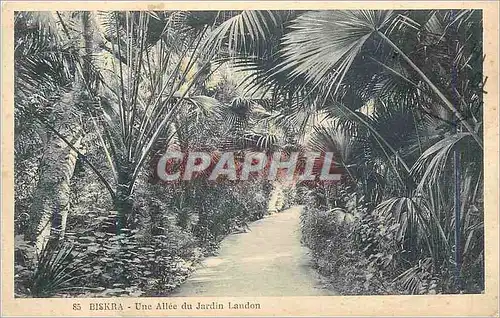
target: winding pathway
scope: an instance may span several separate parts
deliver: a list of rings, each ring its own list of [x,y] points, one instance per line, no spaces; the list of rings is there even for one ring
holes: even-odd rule
[[[301,207],[294,207],[250,224],[250,232],[230,235],[222,242],[217,256],[207,258],[189,279],[174,292],[173,296],[231,296],[306,296],[333,295],[333,293],[322,287],[319,276],[310,266],[310,259],[307,248],[302,246],[300,242],[300,230],[299,223]]]

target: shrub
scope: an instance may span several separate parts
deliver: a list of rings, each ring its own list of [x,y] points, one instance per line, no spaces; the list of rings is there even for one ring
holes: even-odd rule
[[[39,297],[72,295],[98,297],[125,296],[166,296],[187,278],[203,255],[214,254],[222,238],[234,231],[245,229],[248,222],[261,218],[264,214],[267,200],[265,189],[261,184],[224,184],[190,183],[189,187],[156,185],[140,180],[132,198],[134,205],[128,221],[129,227],[117,235],[115,231],[116,211],[109,211],[107,199],[94,197],[95,186],[83,194],[74,196],[64,239],[55,247],[43,253],[39,262],[34,252],[33,243],[26,241],[22,235],[16,236],[16,294]]]
[[[355,239],[356,231],[361,225],[361,220],[343,209],[339,208],[327,210],[315,207],[306,206],[301,217],[302,242],[311,249],[314,265],[322,275],[326,276],[332,289],[343,295],[384,294],[392,294],[397,293],[393,284],[384,276],[375,259],[366,256]]]
[[[15,250],[16,258],[15,275],[16,279],[19,283],[16,287],[18,294],[28,295],[32,297],[47,297],[77,289],[80,285],[75,281],[85,276],[78,274],[80,271],[81,259],[74,249],[73,245],[54,242],[48,243],[39,254],[36,254],[34,247],[24,240],[23,236],[16,236],[16,243]]]

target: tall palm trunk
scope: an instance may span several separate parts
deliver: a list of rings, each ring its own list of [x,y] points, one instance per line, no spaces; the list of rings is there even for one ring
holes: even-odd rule
[[[121,230],[128,227],[128,221],[131,215],[133,207],[133,201],[131,197],[132,189],[132,171],[126,167],[131,165],[122,164],[118,172],[118,184],[116,190],[116,195],[113,204],[115,208],[116,212],[116,234],[120,234]]]
[[[40,252],[50,240],[56,241],[64,237],[70,202],[70,180],[73,175],[78,157],[77,153],[62,140],[57,136],[50,136],[49,142],[42,161],[40,165],[40,180],[35,190],[33,202],[31,208],[31,214],[37,221],[37,226],[34,232],[37,252]],[[80,125],[75,125],[61,133],[75,148],[79,148],[82,140],[82,130]]]

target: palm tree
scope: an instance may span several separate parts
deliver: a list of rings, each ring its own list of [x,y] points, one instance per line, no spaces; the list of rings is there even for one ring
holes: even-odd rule
[[[360,138],[370,141],[370,146],[357,149],[369,149],[373,164],[369,169],[380,173],[390,167],[390,174],[383,179],[390,180],[391,175],[397,177],[399,187],[385,187],[381,195],[374,197],[364,191],[368,198],[376,198],[377,214],[391,216],[384,223],[395,222],[404,240],[414,252],[424,250],[416,259],[430,258],[434,271],[442,265],[451,267],[449,260],[454,250],[456,276],[461,277],[460,259],[467,259],[471,244],[478,247],[482,220],[469,215],[478,211],[477,195],[482,187],[481,161],[482,143],[481,97],[483,89],[481,43],[481,13],[473,10],[426,11],[316,11],[294,14],[295,19],[281,31],[281,41],[257,36],[261,30],[278,16],[272,12],[248,14],[241,13],[226,24],[236,21],[246,28],[228,27],[220,30],[214,42],[220,45],[232,43],[232,47],[242,46],[241,50],[236,50],[236,68],[252,72],[247,81],[249,90],[266,87],[276,96],[283,96],[290,104],[283,113],[286,119],[302,118],[304,127],[311,117],[298,115],[312,109],[311,114],[325,111],[333,118],[343,123],[343,128],[356,127],[355,131],[350,130],[358,145]],[[317,148],[339,147],[339,133],[326,121],[316,125],[313,146]],[[450,180],[444,176],[454,170],[455,193],[451,196],[443,186]],[[245,41],[256,39],[253,43],[267,49],[245,52]],[[397,123],[410,140],[397,140],[393,129]],[[366,105],[374,101],[378,104],[375,110],[368,110]],[[469,198],[467,208],[457,204],[465,198]],[[467,230],[460,220],[473,220]],[[418,232],[410,223],[412,219],[417,224]],[[473,255],[482,255],[481,247]],[[414,266],[406,273],[416,273]],[[273,52],[259,55],[258,51]],[[341,144],[345,147],[351,143],[347,141]]]
[[[141,171],[157,142],[165,132],[166,127],[173,123],[176,111],[186,103],[192,103],[196,98],[189,95],[191,88],[209,75],[213,62],[199,47],[206,36],[208,19],[199,13],[175,12],[171,13],[131,12],[98,13],[84,12],[79,14],[83,21],[84,31],[73,17],[56,13],[57,19],[62,28],[62,35],[71,43],[83,37],[85,44],[85,48],[76,63],[77,77],[82,80],[89,107],[84,109],[100,141],[100,146],[113,172],[113,181],[109,180],[87,160],[86,161],[108,190],[118,213],[118,229],[126,226],[132,205],[130,194]],[[198,98],[195,106],[207,101]]]
[[[69,204],[69,185],[77,159],[77,154],[72,148],[79,148],[83,137],[78,110],[78,106],[82,101],[80,82],[71,85],[75,55],[71,48],[65,46],[63,41],[58,36],[56,23],[48,13],[16,13],[15,84],[16,123],[20,123],[21,117],[25,123],[27,118],[32,121],[39,117],[44,116],[54,126],[58,127],[58,135],[47,133],[39,127],[29,133],[42,135],[46,142],[45,151],[40,163],[39,169],[40,173],[39,180],[33,194],[34,199],[30,209],[30,215],[36,221],[31,223],[37,225],[30,231],[36,242],[37,252],[41,251],[51,236],[56,240],[63,237]],[[27,133],[25,126],[18,126],[17,137],[21,138]],[[59,136],[67,140],[71,146],[67,145]]]
[[[55,220],[64,219],[68,199],[66,194],[77,157],[88,165],[108,191],[116,211],[118,233],[131,224],[134,190],[146,167],[166,147],[176,145],[184,149],[205,142],[213,147],[217,142],[230,149],[265,152],[306,150],[335,152],[335,163],[346,171],[344,184],[325,188],[321,205],[331,211],[340,212],[337,187],[348,192],[359,206],[360,218],[373,230],[379,225],[394,232],[394,241],[373,233],[374,249],[390,254],[390,263],[403,286],[415,292],[426,287],[418,282],[441,277],[444,281],[454,269],[458,281],[467,277],[464,268],[480,267],[482,256],[482,88],[481,13],[473,10],[425,11],[324,11],[102,12],[48,13],[31,19],[36,22],[30,32],[16,34],[16,115],[28,115],[38,119],[52,135],[42,166],[49,179],[42,175],[32,210],[40,214],[39,233],[46,223],[63,234],[64,228]],[[225,62],[243,75],[237,92],[212,91],[206,84]],[[107,160],[109,171],[97,168],[81,148],[83,131],[92,131],[99,155]],[[185,199],[198,196],[197,184],[183,190]],[[210,128],[209,138],[192,137],[206,127]],[[58,115],[65,112],[69,104],[73,112],[65,119]],[[26,21],[21,13],[16,23]],[[37,86],[43,94],[35,95]]]

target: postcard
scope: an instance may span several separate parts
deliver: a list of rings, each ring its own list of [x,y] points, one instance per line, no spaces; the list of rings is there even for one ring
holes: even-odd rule
[[[8,1],[2,4],[2,112],[1,119],[2,219],[2,316],[97,316],[477,316],[498,317],[499,237],[499,151],[498,72],[499,2],[493,1],[98,1]]]

